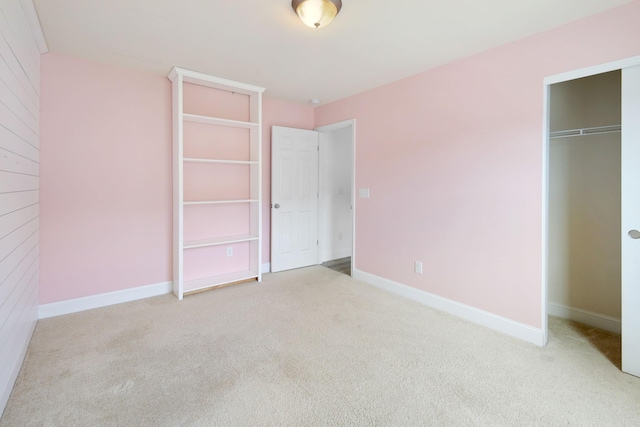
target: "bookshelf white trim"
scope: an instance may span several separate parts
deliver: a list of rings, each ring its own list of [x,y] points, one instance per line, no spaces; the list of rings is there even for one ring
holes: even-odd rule
[[[222,90],[233,91],[237,93],[241,93],[247,95],[252,95],[256,93],[260,94],[264,92],[265,88],[235,81],[213,76],[203,73],[179,67],[174,67],[168,76],[171,81],[175,81],[178,77],[186,83],[191,83],[209,87]]]
[[[174,67],[168,76],[172,83],[173,105],[174,200],[173,249],[174,261],[173,292],[180,300],[186,294],[214,287],[251,279],[261,281],[262,191],[262,166],[261,162],[262,140],[262,95],[264,88],[220,78],[182,68]],[[249,186],[247,198],[233,199],[219,199],[214,195],[206,195],[204,200],[185,200],[185,164],[207,164],[212,171],[221,166],[230,165],[248,166]],[[190,142],[185,140],[184,125],[187,121],[213,126],[248,129],[249,158],[232,160],[219,158],[184,157],[184,146]],[[185,241],[184,234],[185,209],[223,209],[215,207],[229,204],[246,204],[249,214],[248,234],[220,236],[202,229],[203,238]],[[185,113],[184,98],[184,84],[192,84],[248,96],[248,121],[202,115],[200,111]],[[215,274],[216,266],[214,262],[207,263],[206,268],[213,266],[214,274],[209,277],[198,277],[192,280],[185,280],[185,254],[190,252],[223,245],[230,245],[240,243],[249,243],[248,260],[240,271]],[[195,273],[186,275],[191,278]],[[226,261],[218,260],[219,264]]]
[[[221,245],[259,240],[259,237],[256,235],[237,235],[239,236],[219,237],[221,238],[206,239],[187,241],[183,242],[183,248],[186,249],[198,248],[203,247]]]
[[[244,199],[242,200],[217,200],[195,201],[184,201],[182,205],[198,205],[219,204],[233,204],[244,203],[259,202],[259,199]]]
[[[261,273],[251,270],[237,272],[215,276],[200,279],[187,281],[185,283],[185,293],[187,294],[223,285],[253,279],[260,281]]]
[[[260,163],[256,161],[249,161],[227,160],[207,159],[195,158],[184,158],[183,160],[184,162],[203,163],[221,164],[238,165],[257,165]]]
[[[183,114],[183,120],[186,122],[191,122],[230,127],[243,128],[248,129],[260,127],[258,123],[241,121],[231,120],[198,115],[188,114]]]

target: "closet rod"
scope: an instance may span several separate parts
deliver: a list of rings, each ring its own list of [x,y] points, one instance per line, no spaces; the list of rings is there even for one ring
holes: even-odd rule
[[[579,136],[599,134],[621,132],[621,125],[611,125],[609,126],[604,126],[587,128],[566,130],[550,132],[550,138],[561,138]]]

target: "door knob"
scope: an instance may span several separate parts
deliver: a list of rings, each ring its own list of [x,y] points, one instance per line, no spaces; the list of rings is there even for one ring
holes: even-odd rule
[[[629,237],[630,237],[633,239],[640,239],[640,231],[633,229],[628,232]]]
[[[280,206],[279,204],[275,204],[274,207],[275,208],[277,209],[281,207]]]

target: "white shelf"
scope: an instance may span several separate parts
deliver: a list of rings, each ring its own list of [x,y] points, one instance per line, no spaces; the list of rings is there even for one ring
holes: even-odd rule
[[[205,116],[189,114],[183,114],[183,120],[186,122],[193,122],[200,123],[223,126],[241,128],[249,129],[259,127],[258,123],[257,123],[216,118],[214,117]]]
[[[187,293],[210,288],[240,281],[259,278],[259,274],[257,272],[249,270],[250,271],[243,271],[225,274],[201,279],[186,281],[184,283],[184,292]]]
[[[233,204],[246,203],[257,202],[260,200],[254,199],[241,199],[239,200],[229,200],[207,201],[186,201],[182,204],[187,205],[199,205],[220,204]]]
[[[258,235],[238,235],[236,236],[230,236],[210,239],[206,239],[189,241],[185,241],[183,244],[183,248],[186,249],[199,248],[220,245],[252,241],[258,240]]]
[[[190,163],[203,163],[218,164],[241,165],[256,165],[260,163],[256,161],[247,161],[225,160],[210,159],[192,158],[184,158],[182,161]]]

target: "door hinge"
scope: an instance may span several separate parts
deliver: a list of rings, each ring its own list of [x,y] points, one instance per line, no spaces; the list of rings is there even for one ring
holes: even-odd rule
[[[317,145],[317,150],[319,153],[319,145]]]
[[[317,240],[317,245],[319,245],[319,240]]]

